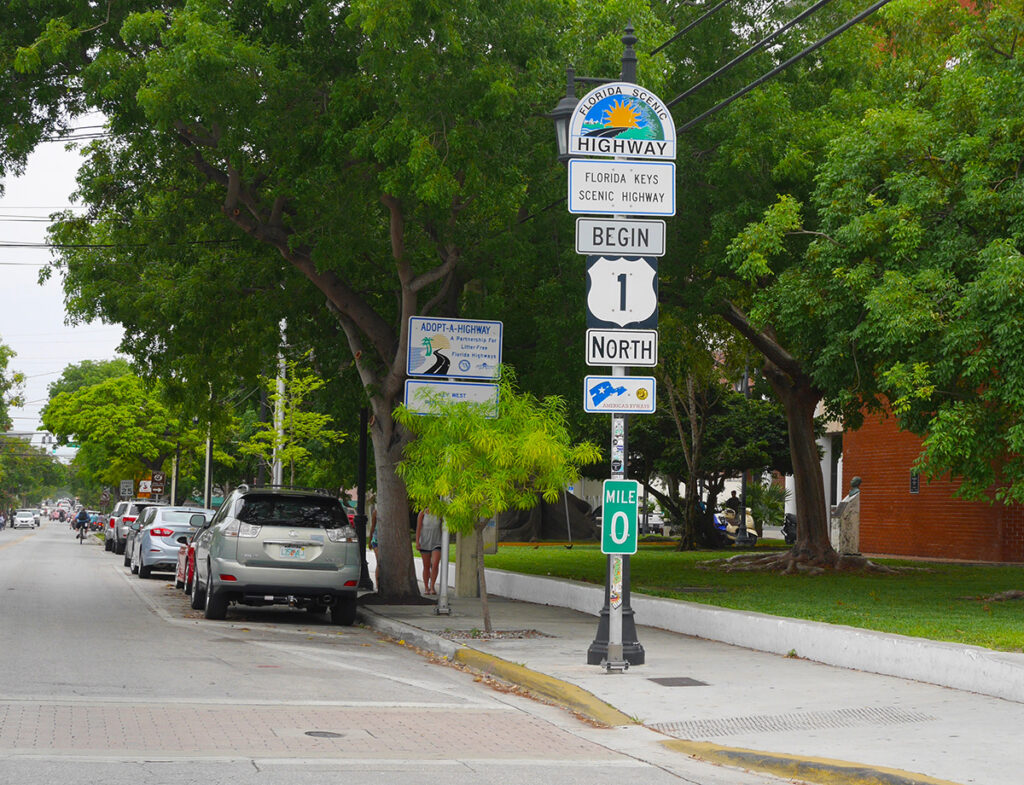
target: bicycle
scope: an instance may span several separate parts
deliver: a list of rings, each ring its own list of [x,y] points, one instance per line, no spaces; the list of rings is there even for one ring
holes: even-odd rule
[[[80,544],[84,543],[88,526],[87,524],[79,524],[78,528],[79,530],[77,536]]]

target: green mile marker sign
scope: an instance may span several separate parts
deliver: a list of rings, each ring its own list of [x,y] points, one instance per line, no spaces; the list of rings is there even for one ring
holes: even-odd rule
[[[605,480],[603,484],[602,497],[602,554],[635,554],[637,550],[638,536],[638,513],[639,483],[634,480]]]

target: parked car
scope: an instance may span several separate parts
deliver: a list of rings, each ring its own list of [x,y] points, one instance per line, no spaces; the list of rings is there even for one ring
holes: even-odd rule
[[[170,507],[154,506],[146,509],[135,523],[131,524],[132,532],[127,551],[131,572],[142,578],[148,578],[153,571],[169,571],[175,568],[179,548],[187,543],[191,536],[208,522],[214,514],[214,510],[194,507]]]
[[[38,525],[35,520],[34,510],[30,509],[19,509],[16,510],[10,525],[12,529],[19,528],[34,528]]]
[[[148,507],[161,505],[166,506],[166,502],[160,502],[148,500],[131,500],[118,502],[112,512],[105,531],[105,548],[119,554],[124,554],[126,544],[129,525],[136,520],[141,512]]]
[[[349,626],[355,621],[360,562],[357,536],[339,499],[324,493],[268,488],[250,488],[242,484],[227,497],[209,524],[194,537],[195,573],[192,582],[191,607],[203,610],[208,619],[223,619],[230,603],[258,606],[287,604],[314,612],[330,610],[332,622]]]

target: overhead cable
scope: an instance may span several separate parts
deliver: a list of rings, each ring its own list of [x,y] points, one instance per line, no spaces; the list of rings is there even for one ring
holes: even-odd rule
[[[805,57],[878,10],[892,0],[880,0],[828,34],[778,66],[760,77],[728,98],[696,117],[677,127],[677,133],[682,133],[687,131],[703,120],[723,109],[739,98],[745,95]]]
[[[707,18],[731,1],[732,0],[723,0],[713,7],[670,38],[662,44],[651,51],[651,55],[656,54],[667,46],[680,38]]]
[[[781,27],[769,35],[754,44],[731,61],[665,104],[669,108],[688,97],[718,77],[730,70],[753,54],[763,49],[776,38],[784,33],[832,1],[833,0],[819,0],[815,4],[808,8]]]

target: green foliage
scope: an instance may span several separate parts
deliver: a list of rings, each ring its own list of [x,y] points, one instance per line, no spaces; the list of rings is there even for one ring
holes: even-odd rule
[[[8,372],[8,365],[11,359],[15,356],[15,352],[0,342],[0,431],[10,430],[12,423],[9,414],[9,407],[22,405],[22,398],[20,392],[21,386],[24,380],[24,375],[19,372]]]
[[[161,399],[159,389],[146,383],[136,375],[130,373],[118,376],[110,376],[94,383],[56,392],[49,400],[42,414],[43,423],[63,444],[74,440],[81,445],[74,462],[94,481],[115,484],[124,477],[140,477],[144,471],[163,470],[165,461],[172,455],[179,440],[197,443],[202,440],[195,428],[174,414]],[[86,374],[68,369],[63,379],[84,378]]]
[[[67,468],[45,449],[34,447],[26,440],[0,435],[0,508],[35,505],[44,497],[55,495],[56,491],[66,485],[68,478]]]
[[[435,401],[436,415],[420,416],[403,406],[396,411],[396,418],[417,436],[405,449],[405,459],[398,468],[412,500],[443,518],[451,531],[470,532],[482,522],[510,509],[528,509],[536,505],[538,494],[549,502],[556,502],[564,488],[578,480],[580,466],[598,461],[601,452],[591,443],[572,444],[566,424],[564,401],[552,396],[539,400],[530,394],[517,391],[511,370],[505,367],[500,384],[497,417],[487,404]]]
[[[332,421],[330,415],[308,410],[311,396],[326,385],[325,380],[302,366],[309,360],[308,354],[302,361],[287,360],[283,395],[278,391],[276,379],[263,377],[261,381],[268,393],[271,406],[280,412],[281,431],[277,429],[275,422],[257,422],[251,436],[238,447],[242,455],[257,456],[269,467],[275,458],[291,468],[291,478],[294,485],[296,464],[306,464],[311,454],[311,447],[318,444],[340,444],[345,438],[345,434],[329,427]]]

